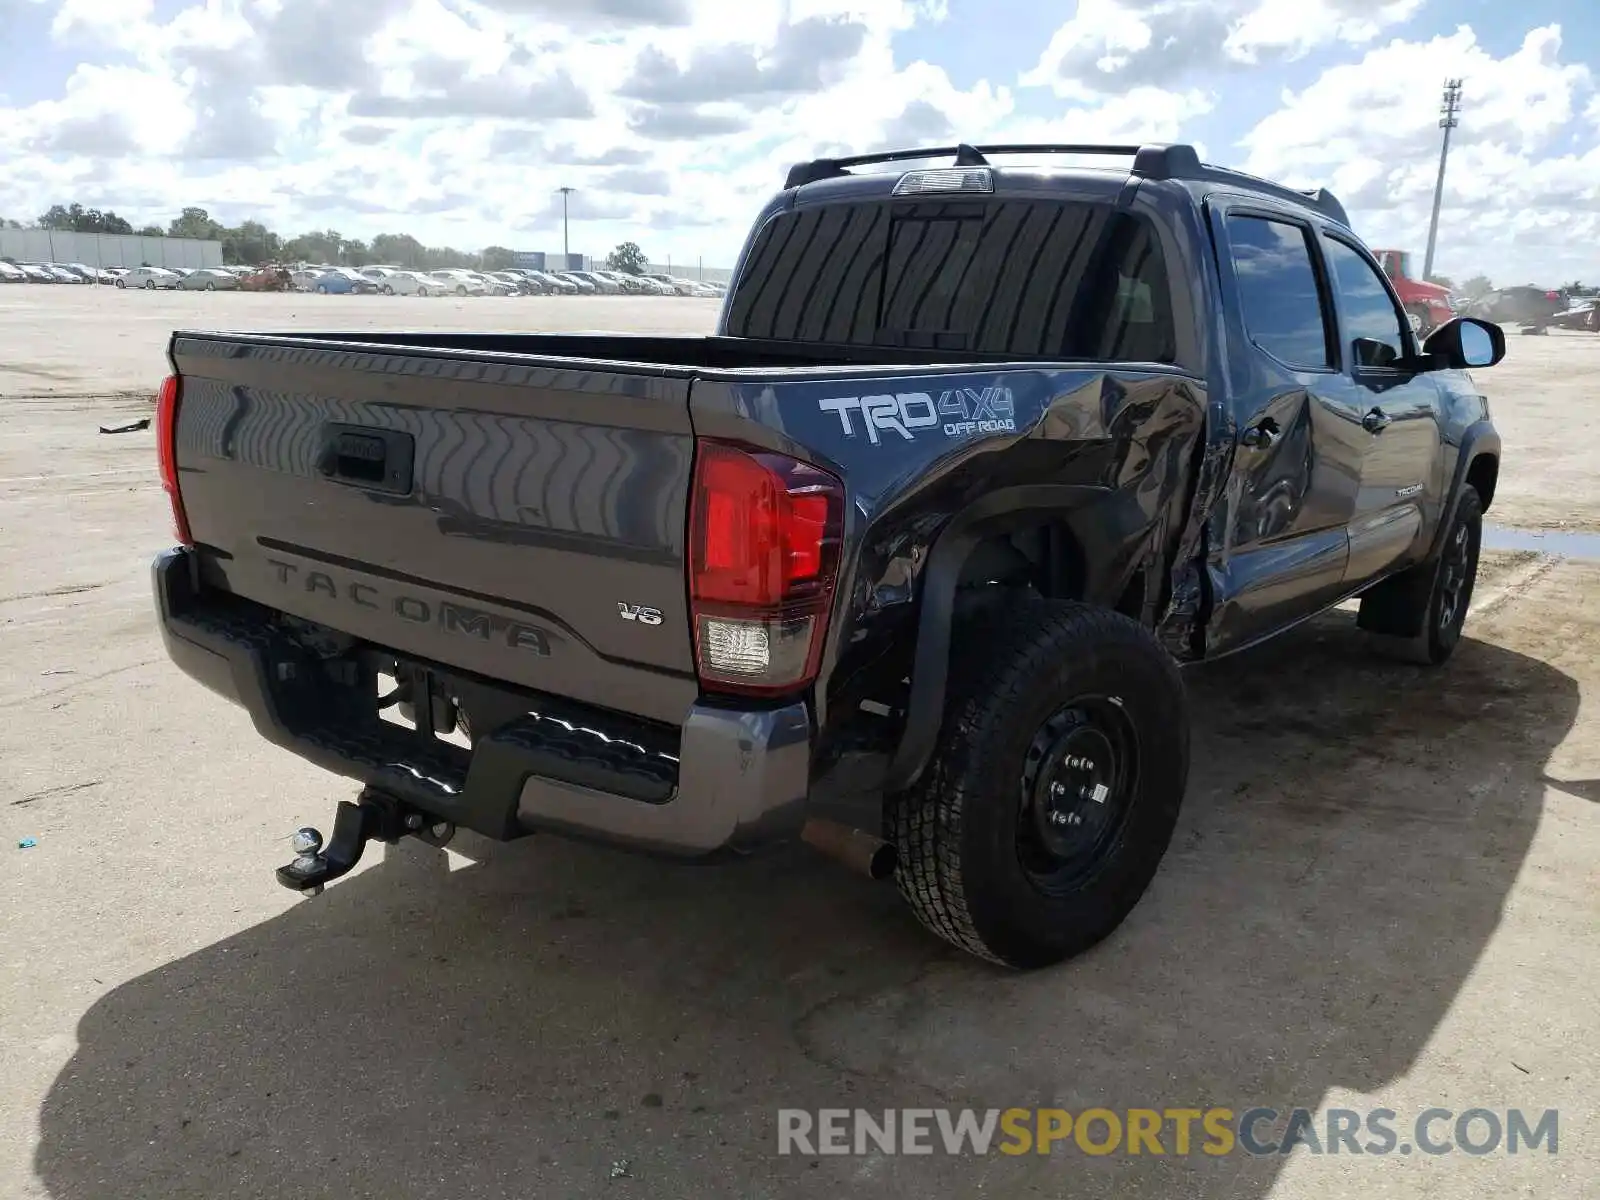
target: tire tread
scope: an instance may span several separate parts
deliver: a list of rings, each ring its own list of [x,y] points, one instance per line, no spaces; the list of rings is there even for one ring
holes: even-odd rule
[[[919,920],[934,933],[975,956],[1003,966],[1019,966],[1017,959],[985,940],[974,917],[963,866],[962,841],[967,810],[986,799],[980,792],[994,771],[1009,771],[1005,764],[987,762],[993,739],[986,734],[1020,705],[1041,661],[1069,661],[1087,654],[1152,654],[1163,664],[1168,684],[1180,698],[1185,689],[1177,666],[1145,629],[1124,615],[1080,602],[1028,598],[1008,602],[997,637],[991,620],[985,621],[985,636],[957,636],[947,691],[948,700],[939,747],[916,786],[888,797],[888,826],[899,856],[897,879],[901,892]],[[1184,725],[1182,751],[1187,763],[1188,735]]]

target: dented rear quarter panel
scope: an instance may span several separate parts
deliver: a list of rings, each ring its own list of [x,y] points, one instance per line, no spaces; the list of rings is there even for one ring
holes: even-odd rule
[[[841,737],[862,697],[884,682],[879,669],[898,670],[915,638],[935,549],[960,515],[983,511],[990,526],[1031,524],[1058,515],[1070,523],[1087,569],[1086,599],[1113,604],[1135,571],[1153,563],[1165,576],[1181,556],[1198,554],[1188,516],[1206,433],[1208,393],[1203,379],[1167,367],[1005,366],[987,370],[833,368],[821,379],[785,371],[765,380],[707,372],[691,389],[691,418],[698,435],[755,444],[804,458],[835,473],[845,484],[848,505],[841,568],[817,698],[819,725]]]

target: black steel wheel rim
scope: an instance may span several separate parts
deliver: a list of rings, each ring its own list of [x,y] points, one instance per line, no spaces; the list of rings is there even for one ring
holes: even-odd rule
[[[1448,632],[1455,628],[1464,617],[1472,589],[1474,560],[1476,549],[1475,526],[1468,522],[1461,522],[1454,529],[1444,549],[1440,566],[1439,601],[1436,625],[1441,632]]]
[[[1117,697],[1095,696],[1076,699],[1058,709],[1040,725],[1025,753],[1016,841],[1019,863],[1031,884],[1050,895],[1076,890],[1098,870],[1122,833],[1138,788],[1138,740],[1133,724]]]

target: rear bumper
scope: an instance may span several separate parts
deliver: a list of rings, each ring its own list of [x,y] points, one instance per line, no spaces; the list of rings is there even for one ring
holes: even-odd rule
[[[549,699],[482,680],[462,681],[524,714],[476,737],[472,751],[377,720],[375,696],[331,669],[278,627],[268,611],[201,588],[194,552],[179,547],[159,554],[152,565],[153,588],[165,647],[174,664],[203,685],[246,709],[261,737],[321,766],[395,796],[418,809],[501,841],[537,830],[551,830],[682,858],[746,852],[797,837],[805,819],[811,755],[811,721],[804,702],[752,712],[695,703],[688,713],[673,755],[626,735],[626,717],[594,711],[578,723],[539,715]]]

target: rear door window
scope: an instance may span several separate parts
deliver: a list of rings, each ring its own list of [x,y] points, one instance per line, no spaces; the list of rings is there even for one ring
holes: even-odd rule
[[[1226,221],[1229,246],[1245,330],[1251,341],[1288,367],[1312,370],[1327,370],[1333,363],[1321,287],[1313,263],[1307,228],[1291,221],[1230,213]]]
[[[820,206],[774,217],[761,231],[729,304],[729,335],[848,346],[902,347],[1010,357],[1075,358],[1172,362],[1177,354],[1169,283],[1157,236],[1145,221],[1103,203],[955,200]]]

